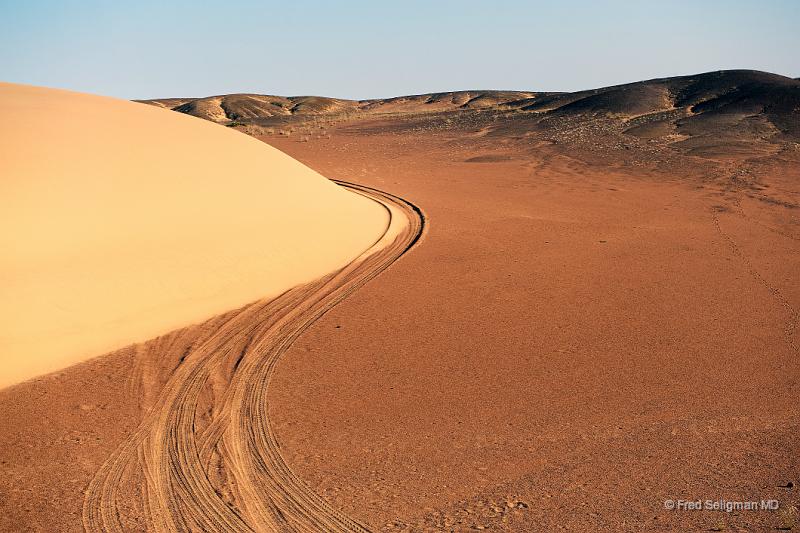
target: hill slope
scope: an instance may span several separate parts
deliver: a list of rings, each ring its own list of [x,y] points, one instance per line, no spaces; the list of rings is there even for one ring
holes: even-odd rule
[[[721,135],[733,142],[764,141],[799,141],[800,137],[800,81],[779,75],[747,70],[732,70],[677,77],[656,79],[573,93],[559,93],[504,91],[461,91],[359,101],[312,97],[283,97],[264,95],[232,95],[193,99],[164,99],[145,102],[220,123],[266,126],[311,118],[335,118],[345,116],[350,120],[381,115],[423,115],[438,112],[504,113],[507,120],[524,120],[529,128],[565,130],[590,121],[607,130],[621,128],[630,136],[646,140],[660,139],[672,142]],[[694,149],[711,141],[705,140],[685,142],[683,148]]]

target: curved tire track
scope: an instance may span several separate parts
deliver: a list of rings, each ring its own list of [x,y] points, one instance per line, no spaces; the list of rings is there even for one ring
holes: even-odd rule
[[[84,528],[89,532],[117,532],[143,528],[160,531],[198,531],[241,532],[245,531],[364,532],[369,529],[332,507],[293,473],[283,458],[268,415],[267,392],[278,359],[313,322],[389,266],[416,243],[423,233],[424,217],[418,208],[398,197],[360,185],[338,181],[351,191],[380,203],[388,210],[390,222],[385,233],[362,255],[343,268],[316,281],[292,289],[272,300],[259,301],[222,316],[144,345],[139,356],[155,360],[175,358],[179,362],[134,433],[116,449],[97,472],[86,490],[83,513]]]

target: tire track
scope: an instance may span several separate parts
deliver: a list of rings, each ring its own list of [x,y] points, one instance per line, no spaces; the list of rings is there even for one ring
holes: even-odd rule
[[[734,256],[742,262],[752,278],[769,292],[776,304],[783,308],[786,312],[787,318],[784,328],[784,337],[789,348],[796,352],[800,352],[800,348],[795,341],[795,336],[797,329],[798,322],[800,319],[798,313],[789,301],[778,288],[770,283],[756,268],[751,260],[744,252],[731,235],[723,229],[718,212],[712,211],[712,219],[716,231],[726,243]],[[741,210],[738,200],[736,202],[737,207]],[[742,216],[747,219],[746,215],[742,212]]]
[[[311,324],[390,265],[415,244],[423,233],[424,219],[419,209],[394,195],[351,183],[337,182],[354,192],[380,203],[390,215],[387,230],[367,251],[343,268],[316,281],[291,289],[274,299],[258,301],[198,326],[187,328],[141,346],[141,360],[176,360],[180,362],[163,386],[135,432],[115,450],[97,472],[86,490],[83,513],[84,529],[89,532],[116,532],[146,529],[158,531],[257,532],[265,531],[328,532],[365,532],[369,529],[329,505],[292,472],[281,455],[278,440],[270,425],[267,397],[270,381],[279,358]],[[137,364],[138,383],[133,389],[147,388],[146,364]]]

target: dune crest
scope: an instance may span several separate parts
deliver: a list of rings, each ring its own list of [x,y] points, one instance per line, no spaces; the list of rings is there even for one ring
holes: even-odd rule
[[[389,217],[384,207],[338,186],[279,151],[239,133],[199,119],[132,102],[59,90],[0,83],[0,111],[4,118],[0,134],[0,268],[3,295],[0,299],[0,387],[4,387],[209,317],[260,298],[271,297],[344,266],[376,242],[386,230]]]

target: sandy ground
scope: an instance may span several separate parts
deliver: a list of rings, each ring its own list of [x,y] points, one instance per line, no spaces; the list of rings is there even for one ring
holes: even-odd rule
[[[586,164],[558,147],[540,148],[530,155],[501,145],[480,148],[456,135],[382,134],[371,124],[305,144],[273,136],[266,140],[328,176],[353,179],[400,195],[420,205],[431,223],[425,241],[391,270],[318,321],[280,360],[270,398],[277,434],[290,466],[335,506],[377,529],[410,531],[492,529],[515,531],[591,530],[672,531],[723,529],[763,530],[793,523],[800,472],[798,433],[798,310],[800,306],[800,232],[796,211],[717,186],[698,159],[665,171]],[[667,511],[665,500],[770,500],[781,500],[781,511]],[[751,165],[759,180],[773,191],[797,191],[797,166],[767,162]]]
[[[423,209],[427,226],[423,236],[407,254],[310,325],[274,362],[264,397],[252,399],[260,387],[235,387],[240,362],[264,353],[249,344],[250,334],[220,335],[231,324],[253,329],[276,314],[255,304],[149,342],[0,391],[4,419],[0,432],[1,531],[82,531],[84,526],[118,520],[130,532],[153,526],[148,505],[165,503],[176,529],[205,520],[192,496],[209,492],[186,490],[182,467],[180,442],[200,442],[199,462],[217,498],[238,516],[267,516],[261,495],[273,495],[279,509],[285,493],[273,493],[266,476],[240,486],[261,486],[251,507],[236,491],[242,463],[203,446],[219,423],[219,398],[240,398],[255,411],[248,423],[277,447],[296,484],[300,509],[332,529],[404,531],[554,531],[617,531],[770,530],[798,523],[791,510],[798,503],[798,382],[800,231],[795,207],[800,174],[796,160],[769,156],[743,161],[719,148],[714,160],[676,156],[669,165],[635,166],[549,143],[521,149],[514,131],[488,140],[450,131],[400,131],[378,120],[341,126],[307,143],[277,135],[264,139],[327,177],[365,184],[404,198]],[[678,511],[665,509],[665,500],[779,500],[779,511]],[[770,194],[770,201],[735,186],[728,176],[744,167]],[[167,429],[186,425],[193,412],[198,440],[176,441]],[[207,340],[228,341],[217,363],[195,365],[216,353]],[[116,509],[95,501],[98,485],[109,488]],[[199,387],[183,377],[192,367],[204,372]],[[108,477],[109,457],[130,456]],[[126,446],[143,426],[149,431],[145,439]],[[85,502],[101,516],[83,516]],[[147,413],[163,414],[154,426]]]
[[[201,120],[130,102],[70,92],[0,83],[0,174],[0,226],[0,277],[3,287],[0,303],[0,388],[231,310],[261,297],[271,297],[343,266],[374,243],[386,228],[388,218],[383,207],[343,190],[279,152],[247,136]]]

